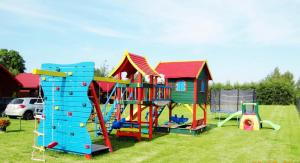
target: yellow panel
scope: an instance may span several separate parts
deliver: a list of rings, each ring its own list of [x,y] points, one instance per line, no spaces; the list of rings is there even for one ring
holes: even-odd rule
[[[193,110],[191,106],[187,104],[182,105],[189,109],[190,112],[193,113]]]
[[[46,70],[34,69],[32,73],[34,74],[41,75],[53,76],[60,77],[66,77],[67,75],[67,74],[63,72],[59,72]]]
[[[260,130],[260,123],[256,115],[242,115],[242,116],[240,120],[240,129],[244,130],[244,121],[247,120],[251,120],[253,123],[253,130]]]
[[[131,132],[139,132],[139,129],[137,128],[121,128],[120,131]]]
[[[95,82],[96,81],[109,82],[117,83],[126,84],[130,84],[130,80],[121,80],[113,78],[103,77],[94,77]]]

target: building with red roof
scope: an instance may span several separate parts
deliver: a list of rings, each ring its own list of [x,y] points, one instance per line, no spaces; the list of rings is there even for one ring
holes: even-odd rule
[[[13,99],[12,97],[22,86],[22,84],[16,79],[15,78],[4,66],[0,64],[0,114],[3,112],[9,102]]]
[[[156,70],[159,74],[163,74],[167,83],[173,85],[172,94],[172,98],[173,102],[177,103],[194,104],[194,93],[197,97],[197,103],[203,103],[206,99],[208,90],[208,81],[213,79],[210,72],[206,61],[175,61],[173,62],[161,62],[157,65]],[[195,90],[195,85],[197,86]]]
[[[22,87],[17,94],[18,97],[37,97],[38,95],[39,86],[40,78],[39,80],[39,75],[37,75],[30,73],[21,73],[16,76],[16,78],[22,85]]]

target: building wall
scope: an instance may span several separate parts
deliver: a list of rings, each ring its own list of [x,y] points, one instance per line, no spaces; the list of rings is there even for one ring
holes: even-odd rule
[[[202,71],[199,76],[198,79],[198,92],[197,90],[198,98],[198,102],[196,103],[200,104],[204,104],[206,102],[207,96],[207,90],[208,92],[207,86],[208,88],[207,81],[208,79],[206,71]],[[203,80],[205,84],[204,85],[205,91],[201,91],[202,85],[202,80]]]
[[[193,104],[194,100],[194,79],[184,78],[182,79],[168,79],[169,84],[172,84],[173,88],[172,89],[171,95],[172,93],[172,101],[176,103],[191,104]],[[185,80],[186,82],[186,91],[182,92],[183,91],[176,91],[176,82],[179,80]]]
[[[172,89],[172,101],[176,103],[191,104],[195,103],[194,102],[194,79],[188,78],[180,78],[178,79],[168,79],[169,84],[172,84],[173,88]],[[198,104],[202,104],[206,103],[208,87],[207,82],[208,79],[206,71],[202,71],[199,76],[198,81],[197,79],[198,85],[197,92],[198,96],[198,100],[197,102]],[[186,91],[182,92],[183,91],[176,91],[176,82],[179,80],[185,80],[186,82]],[[205,85],[205,90],[203,93],[201,90],[202,79],[204,81]]]

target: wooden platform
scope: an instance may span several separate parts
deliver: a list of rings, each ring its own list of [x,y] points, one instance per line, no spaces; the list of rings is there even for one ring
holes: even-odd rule
[[[109,147],[108,147],[104,145],[92,144],[92,155],[96,155],[100,153],[107,152],[109,151]]]
[[[162,133],[175,133],[179,134],[194,135],[198,135],[204,131],[206,130],[206,125],[202,125],[195,128],[196,129],[191,129],[191,125],[179,125],[169,126],[165,125],[163,126],[155,127],[154,130],[155,132]]]

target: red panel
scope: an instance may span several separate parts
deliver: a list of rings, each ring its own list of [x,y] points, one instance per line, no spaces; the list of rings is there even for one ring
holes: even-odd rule
[[[27,89],[38,89],[39,85],[39,75],[37,75],[29,73],[20,73],[22,74],[18,74],[16,77],[17,80],[22,83],[23,87],[24,90],[24,88]]]
[[[98,86],[100,87],[102,92],[108,92],[112,91],[112,90],[115,85],[115,83],[109,82],[97,82]]]

